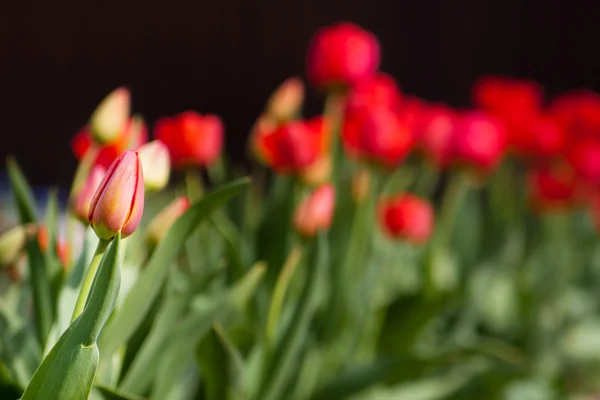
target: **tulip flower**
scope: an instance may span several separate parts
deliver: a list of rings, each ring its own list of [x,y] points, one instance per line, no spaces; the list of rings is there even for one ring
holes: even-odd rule
[[[364,201],[369,195],[371,188],[371,178],[368,169],[362,169],[356,173],[353,177],[352,182],[352,196],[356,203],[360,203]]]
[[[144,183],[146,190],[150,190],[159,191],[166,187],[170,174],[170,157],[167,147],[159,139],[140,146],[138,152],[142,165],[144,178]]]
[[[294,214],[293,219],[294,227],[298,233],[305,237],[312,237],[319,231],[325,231],[329,229],[332,221],[335,203],[335,190],[332,184],[323,184],[313,192],[298,205]]]
[[[410,194],[402,194],[382,200],[379,206],[380,221],[383,231],[391,238],[405,240],[414,244],[421,244],[427,241],[432,234],[434,223],[434,212],[432,206],[425,200]]]
[[[113,143],[118,140],[123,127],[126,123],[129,117],[130,107],[130,93],[127,88],[122,87],[113,91],[101,102],[92,115],[90,121],[90,126],[94,139],[100,144],[108,144]]]
[[[315,86],[329,90],[351,87],[364,80],[373,76],[378,68],[380,60],[380,48],[377,38],[371,33],[351,23],[344,22],[320,29],[313,37],[308,48],[306,64],[308,79]]]
[[[396,112],[384,107],[368,107],[349,114],[344,122],[342,136],[344,147],[350,157],[362,159],[388,167],[394,167],[404,160],[414,145],[414,136],[403,119]]]
[[[12,267],[16,263],[24,248],[27,239],[35,233],[35,227],[32,225],[19,225],[8,230],[0,235],[0,269]]]
[[[299,174],[304,172],[312,165],[321,159],[326,154],[329,143],[328,127],[322,117],[317,117],[307,121],[292,121],[281,125],[272,131],[258,131],[253,139],[256,142],[254,146],[263,161],[277,172],[285,174]]]
[[[567,151],[566,156],[567,161],[576,173],[577,177],[589,184],[600,184],[600,140],[587,139],[578,141]]]
[[[106,174],[105,168],[99,165],[95,165],[90,171],[87,178],[82,186],[72,199],[71,205],[71,209],[74,215],[81,221],[85,223],[89,223],[90,208],[96,192]]]
[[[577,186],[577,180],[575,175],[572,170],[567,167],[562,166],[539,166],[528,173],[528,179],[532,206],[538,211],[548,211],[564,209],[572,206],[575,201]]]
[[[549,109],[549,113],[564,131],[566,136],[571,140],[580,139],[598,138],[600,134],[600,95],[594,92],[581,90],[563,94],[557,97],[551,104]]]
[[[417,123],[416,135],[419,142],[419,146],[428,158],[438,167],[445,167],[449,165],[452,160],[453,154],[453,144],[457,123],[457,118],[454,112],[446,106],[437,105],[426,108],[422,111]]]
[[[270,97],[267,103],[266,113],[273,119],[279,121],[287,121],[293,119],[299,114],[304,98],[304,93],[305,89],[304,84],[300,78],[292,77],[283,82]]]
[[[473,99],[476,106],[503,120],[509,125],[520,120],[524,117],[537,114],[541,107],[543,97],[541,88],[534,82],[494,76],[487,76],[478,80],[474,86],[473,93]]]
[[[349,93],[346,100],[346,110],[350,113],[364,107],[368,107],[381,106],[396,110],[400,109],[402,102],[402,96],[398,87],[394,79],[390,76],[384,73],[380,73],[370,78],[357,83]]]
[[[89,220],[98,237],[103,240],[110,240],[120,232],[123,238],[132,234],[137,227],[141,219],[144,205],[144,188],[142,168],[138,153],[132,150],[127,150],[111,165],[94,196],[90,208]]]
[[[180,196],[173,201],[152,219],[148,225],[146,233],[148,242],[155,246],[169,229],[172,225],[190,206],[190,202],[188,198],[184,196]]]
[[[483,113],[477,112],[469,112],[460,117],[454,141],[454,151],[456,159],[461,163],[466,164],[484,172],[488,172],[496,167],[501,161],[507,146],[507,135],[504,125],[492,117]]]
[[[161,140],[168,148],[173,166],[177,168],[183,168],[191,166],[207,166],[213,164],[220,155],[223,143],[223,125],[219,117],[209,114],[203,116],[193,111],[186,111],[174,117],[163,117],[155,124],[155,138]]]
[[[531,117],[527,120],[523,121],[522,125],[518,127],[518,135],[511,138],[511,145],[517,153],[530,159],[537,160],[560,156],[565,150],[567,143],[564,132],[560,125],[552,118],[545,115],[540,114]]]

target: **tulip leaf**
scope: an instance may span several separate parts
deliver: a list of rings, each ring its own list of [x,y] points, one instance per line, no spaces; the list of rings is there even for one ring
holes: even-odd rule
[[[57,190],[52,189],[48,194],[45,217],[45,225],[47,229],[48,237],[47,243],[48,247],[45,253],[46,268],[52,286],[53,298],[56,299],[58,295],[59,287],[63,277],[63,269],[57,253],[57,244],[59,209]],[[56,300],[52,303],[56,305]]]
[[[40,345],[43,347],[46,342],[53,323],[54,316],[53,307],[53,299],[50,281],[48,278],[44,257],[37,241],[37,237],[29,238],[26,244],[27,260],[30,275],[29,279],[31,286],[33,297],[35,312],[37,334]]]
[[[105,400],[140,400],[142,398],[119,392],[114,389],[102,386],[93,386],[101,395]]]
[[[71,324],[39,366],[23,395],[22,400],[37,399],[41,400],[54,399],[86,399],[91,390],[99,359],[97,339],[103,327],[113,310],[116,302],[120,285],[120,274],[119,257],[120,235],[118,235],[104,256],[101,262],[89,295],[87,304],[81,315]]]
[[[37,218],[36,213],[37,207],[33,193],[33,192],[20,168],[12,156],[7,162],[7,171],[11,187],[14,194],[21,221],[22,224],[36,222]]]
[[[329,258],[327,237],[322,231],[313,241],[312,245],[308,252],[308,259],[306,264],[308,269],[303,289],[293,314],[291,322],[277,343],[275,348],[266,364],[263,385],[256,399],[265,400],[279,399],[284,397],[284,392],[296,373],[295,365],[299,362],[303,345],[307,337],[311,322],[316,310],[318,299],[318,280],[323,277]]]
[[[249,182],[248,178],[243,178],[228,184],[202,198],[188,209],[172,226],[157,246],[135,285],[125,299],[122,307],[109,322],[100,340],[99,346],[103,352],[103,356],[109,356],[128,340],[143,320],[158,295],[167,275],[169,267],[183,249],[186,240],[202,221],[217,209],[240,192]]]
[[[230,289],[216,298],[203,299],[201,306],[173,329],[167,341],[162,345],[166,347],[160,358],[146,365],[146,373],[152,376],[156,376],[151,399],[159,400],[166,399],[175,382],[180,378],[188,364],[186,360],[193,360],[190,351],[209,330],[213,324],[219,323],[224,325],[228,323],[243,311],[262,279],[266,268],[262,265],[256,265],[245,276]]]

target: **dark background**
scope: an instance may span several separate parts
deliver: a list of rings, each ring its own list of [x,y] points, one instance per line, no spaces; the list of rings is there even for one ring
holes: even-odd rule
[[[126,84],[132,91],[134,111],[142,114],[151,125],[161,115],[192,109],[220,114],[226,123],[228,153],[239,160],[243,155],[247,133],[271,91],[285,78],[292,75],[304,76],[304,54],[311,35],[318,27],[342,20],[352,20],[379,36],[383,51],[382,69],[396,77],[403,90],[430,100],[443,101],[462,107],[468,105],[470,85],[479,74],[498,73],[537,79],[550,95],[573,88],[587,87],[600,91],[600,0],[565,1],[467,0],[463,1],[347,0],[285,0],[105,1],[101,2],[81,1],[60,2],[25,0],[0,0],[0,160],[14,153],[34,184],[68,183],[76,163],[70,151],[70,137],[84,124],[98,102],[115,87]],[[319,112],[321,100],[316,92],[310,90],[307,108],[309,115]]]

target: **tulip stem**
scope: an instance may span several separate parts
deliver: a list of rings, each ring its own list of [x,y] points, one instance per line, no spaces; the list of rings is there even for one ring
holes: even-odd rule
[[[102,258],[111,240],[106,240],[100,239],[97,246],[95,253],[91,261],[77,299],[73,314],[71,320],[71,324],[80,316],[86,304],[90,290]]]

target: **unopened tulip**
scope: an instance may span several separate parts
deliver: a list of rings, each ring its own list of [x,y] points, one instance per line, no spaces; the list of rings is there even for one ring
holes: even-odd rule
[[[219,117],[209,114],[204,116],[192,111],[186,111],[174,117],[163,117],[155,125],[155,138],[161,140],[168,148],[173,166],[177,168],[183,168],[191,166],[207,166],[216,162],[220,155],[223,143],[223,125]]]
[[[552,117],[561,126],[569,140],[578,140],[594,138],[598,138],[600,131],[600,94],[586,90],[579,90],[566,93],[559,96],[551,103],[549,110]]]
[[[388,167],[394,167],[404,160],[414,145],[414,135],[396,112],[385,107],[368,107],[349,114],[344,122],[342,136],[344,147],[350,157],[362,159]]]
[[[323,28],[317,31],[309,44],[306,63],[308,79],[315,86],[328,90],[351,87],[361,81],[372,77],[378,68],[380,60],[380,48],[377,38],[371,33],[352,23],[343,22]]]
[[[539,166],[530,172],[528,178],[532,206],[538,211],[548,211],[564,209],[573,205],[575,201],[577,188],[577,180],[575,175],[571,169],[567,167],[558,165],[556,166]]]
[[[101,144],[109,144],[118,140],[124,126],[129,118],[130,108],[130,93],[127,88],[121,87],[110,93],[98,106],[92,115],[90,121],[90,126],[94,139]]]
[[[0,269],[6,268],[14,266],[23,250],[27,239],[35,232],[35,227],[32,225],[20,225],[6,231],[0,235]]]
[[[586,182],[595,185],[600,184],[600,140],[586,139],[588,140],[581,140],[572,145],[566,154],[566,159],[576,173],[577,177]]]
[[[253,138],[256,142],[254,147],[259,153],[262,160],[277,172],[285,174],[300,174],[324,156],[328,148],[329,137],[327,125],[320,116],[307,121],[296,120],[280,125],[273,131],[260,132]]]
[[[137,151],[127,150],[111,165],[94,196],[91,204],[89,217],[92,227],[100,239],[110,240],[120,232],[124,238],[132,234],[137,227],[141,219],[144,205],[144,181],[141,163]]]
[[[384,73],[378,73],[377,75],[356,84],[354,88],[349,93],[346,100],[346,104],[347,112],[352,112],[364,107],[369,107],[380,106],[389,108],[393,110],[399,110],[402,103],[402,96],[398,87],[394,79],[390,76]]]
[[[319,231],[327,231],[330,227],[332,221],[335,203],[335,190],[332,184],[323,184],[300,203],[295,211],[293,220],[296,231],[305,237],[312,237]]]
[[[332,171],[332,165],[331,156],[328,154],[322,154],[316,161],[311,164],[300,173],[300,178],[304,183],[308,185],[315,186],[322,184],[330,180],[331,175]]]
[[[74,215],[81,221],[85,223],[89,223],[90,208],[94,197],[106,173],[106,169],[99,165],[95,165],[90,171],[87,178],[79,190],[72,199],[71,208]]]
[[[380,204],[380,219],[381,225],[385,233],[391,238],[405,240],[414,244],[421,244],[427,241],[432,234],[434,223],[434,212],[432,206],[425,200],[410,194],[403,194],[397,196],[382,200]]]
[[[445,167],[449,165],[452,159],[453,153],[453,142],[456,130],[457,120],[454,112],[446,106],[432,106],[422,110],[421,114],[417,123],[417,134],[419,146],[428,158],[438,167]]]
[[[266,113],[273,119],[279,121],[286,121],[294,118],[299,114],[304,98],[304,93],[305,89],[304,84],[300,78],[292,77],[283,82],[270,97],[267,103]]]
[[[471,166],[480,171],[488,172],[496,167],[501,161],[507,146],[507,134],[504,125],[496,119],[484,113],[476,112],[469,112],[460,117],[454,141],[454,150],[456,159],[461,163]]]
[[[565,149],[567,142],[564,131],[556,121],[548,116],[540,114],[532,117],[523,123],[522,127],[519,127],[519,135],[511,138],[510,144],[517,153],[529,159],[546,159],[561,155]]]
[[[177,198],[166,207],[152,219],[147,228],[147,239],[149,243],[156,245],[169,229],[172,225],[190,206],[190,202],[188,198],[183,196]]]
[[[74,154],[77,160],[81,160],[87,152],[92,146],[93,142],[92,138],[89,132],[89,126],[84,126],[74,135],[71,141],[71,147]]]
[[[480,79],[475,83],[473,91],[473,99],[476,106],[503,120],[508,125],[517,122],[521,119],[538,113],[542,104],[542,90],[535,82],[510,78],[495,76],[488,76]]]
[[[146,190],[152,190],[156,191],[164,189],[168,183],[170,172],[170,157],[167,147],[159,139],[140,146],[138,152],[142,165],[144,178],[144,183]]]

